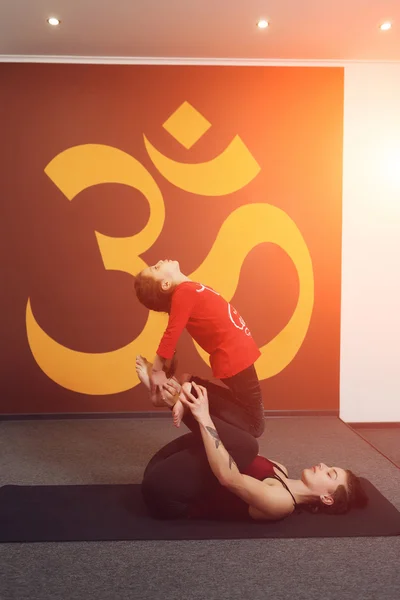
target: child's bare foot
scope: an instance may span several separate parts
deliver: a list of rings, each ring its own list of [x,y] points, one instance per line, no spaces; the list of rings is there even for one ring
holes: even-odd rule
[[[193,376],[189,373],[183,373],[180,378],[180,382],[183,386],[183,384],[190,381],[192,377]]]
[[[173,405],[172,412],[173,422],[176,427],[179,427],[182,421],[183,416],[184,414],[185,408],[181,401],[178,399],[174,406]]]
[[[165,401],[161,398],[161,393],[158,391],[154,394],[151,393],[150,380],[150,374],[152,365],[148,360],[139,354],[136,358],[136,371],[139,379],[145,386],[149,393],[150,400],[155,407],[163,407],[167,405]]]
[[[173,421],[175,426],[179,427],[182,421],[186,408],[179,399],[174,406],[172,410]],[[184,389],[185,390],[190,392],[191,388],[191,382],[184,382],[181,387],[181,391],[180,395],[184,393]]]
[[[174,406],[172,412],[173,420],[175,427],[179,427],[182,421],[186,408],[179,399]],[[191,383],[189,383],[191,376],[189,373],[184,373],[180,378],[181,386],[182,384],[181,390],[181,394],[185,388],[189,392],[191,388]]]
[[[185,407],[176,396],[185,388],[190,391],[192,384],[186,381],[191,377],[188,373],[182,377],[184,382],[182,388],[178,381],[174,378],[169,379],[166,386],[164,384],[163,389],[164,399],[163,399],[159,390],[155,394],[151,394],[150,375],[152,364],[144,357],[139,354],[136,358],[136,371],[139,379],[149,392],[149,396],[154,406],[159,407],[163,407],[167,406],[172,409],[173,422],[176,427],[180,426],[185,411]]]
[[[150,378],[149,374],[151,365],[145,358],[140,355],[136,356],[136,370],[139,380],[144,384],[146,388],[150,391]]]

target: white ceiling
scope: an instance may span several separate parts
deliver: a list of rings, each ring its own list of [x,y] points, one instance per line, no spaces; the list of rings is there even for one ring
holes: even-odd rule
[[[400,0],[0,0],[0,60],[12,60],[16,57],[139,57],[240,59],[347,60],[400,61]],[[265,30],[258,29],[255,24],[260,17],[270,20],[270,27]],[[50,16],[57,16],[62,22],[58,28],[50,27],[45,20]],[[391,31],[381,32],[378,24],[389,19],[394,23]]]

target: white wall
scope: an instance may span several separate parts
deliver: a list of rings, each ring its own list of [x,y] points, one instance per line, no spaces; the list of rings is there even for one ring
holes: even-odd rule
[[[347,422],[400,422],[400,64],[390,63],[348,64],[345,69],[343,209],[342,304],[341,327],[341,366],[340,417]]]

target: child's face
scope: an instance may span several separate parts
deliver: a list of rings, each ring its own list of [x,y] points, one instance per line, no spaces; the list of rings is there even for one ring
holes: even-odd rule
[[[146,277],[150,277],[155,281],[159,281],[162,285],[166,282],[170,285],[175,283],[178,276],[181,276],[180,267],[178,261],[166,260],[159,260],[155,265],[148,267],[141,272]]]

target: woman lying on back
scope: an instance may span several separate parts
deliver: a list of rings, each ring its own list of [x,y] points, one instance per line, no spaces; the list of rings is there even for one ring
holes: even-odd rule
[[[291,479],[283,465],[258,455],[258,441],[247,432],[210,414],[207,388],[193,383],[186,383],[181,387],[177,381],[170,380],[163,386],[168,400],[172,400],[180,392],[180,399],[186,408],[184,422],[192,431],[166,445],[152,458],[145,471],[142,486],[143,496],[152,515],[157,518],[202,518],[276,520],[287,517],[297,508],[341,514],[353,507],[366,505],[367,499],[359,480],[351,471],[335,466],[329,467],[322,463],[302,471],[300,479]],[[210,391],[210,406],[215,390],[214,386]]]

